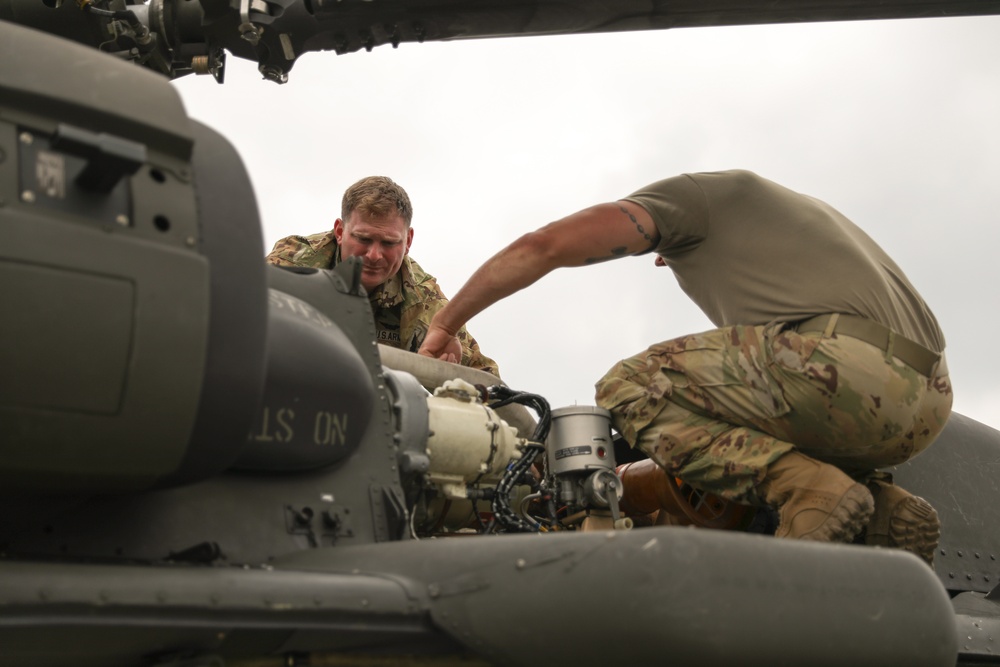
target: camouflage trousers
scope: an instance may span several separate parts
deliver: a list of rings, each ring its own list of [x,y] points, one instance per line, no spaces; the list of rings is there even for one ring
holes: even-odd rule
[[[637,447],[669,472],[693,486],[742,504],[763,505],[756,492],[769,464],[793,449],[835,466],[860,479],[876,469],[902,463],[925,449],[943,429],[951,410],[952,391],[943,360],[931,379],[870,344],[847,336],[826,336],[821,332],[800,334],[784,322],[761,326],[731,326],[662,342],[615,365],[597,384],[597,404],[611,412],[613,425],[632,446]]]

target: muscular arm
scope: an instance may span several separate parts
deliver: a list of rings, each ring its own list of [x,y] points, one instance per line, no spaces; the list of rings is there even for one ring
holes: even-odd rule
[[[530,285],[557,268],[583,266],[649,251],[659,242],[659,234],[649,215],[641,206],[625,201],[602,204],[577,212],[521,237],[483,264],[443,309],[434,317],[420,353],[436,357],[443,354],[452,337],[471,318],[494,303]]]

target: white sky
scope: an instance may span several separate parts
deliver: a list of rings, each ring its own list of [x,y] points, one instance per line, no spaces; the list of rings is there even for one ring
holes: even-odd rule
[[[344,188],[365,175],[388,175],[407,189],[415,207],[413,256],[452,295],[484,260],[521,234],[585,206],[615,199],[658,179],[684,172],[744,168],[830,203],[856,221],[893,256],[935,311],[946,335],[957,411],[1000,429],[1000,316],[998,309],[1000,210],[1000,17],[675,30],[590,36],[538,37],[384,47],[340,57],[325,52],[302,56],[283,87],[260,80],[255,64],[231,58],[224,86],[204,76],[176,82],[190,115],[218,130],[239,148],[255,186],[268,250],[279,237],[331,229]],[[593,403],[593,384],[613,363],[659,341],[712,326],[676,285],[669,270],[654,268],[650,256],[557,272],[473,319],[469,327],[511,387],[545,395],[554,407]]]

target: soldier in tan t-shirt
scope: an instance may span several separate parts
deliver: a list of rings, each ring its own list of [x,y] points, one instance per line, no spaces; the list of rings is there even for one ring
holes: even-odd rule
[[[616,430],[671,474],[693,486],[739,503],[774,507],[781,517],[776,536],[847,543],[863,533],[868,543],[904,548],[931,562],[941,529],[935,510],[923,499],[910,495],[877,470],[906,461],[927,447],[941,431],[951,411],[952,395],[943,356],[944,338],[932,313],[900,269],[871,238],[831,206],[745,171],[682,175],[654,183],[621,200],[584,209],[522,237],[485,263],[432,322],[421,353],[439,356],[465,321],[496,301],[527,286],[554,269],[655,252],[657,266],[669,266],[681,287],[719,328],[660,343],[616,365],[597,385],[597,404],[611,411]]]

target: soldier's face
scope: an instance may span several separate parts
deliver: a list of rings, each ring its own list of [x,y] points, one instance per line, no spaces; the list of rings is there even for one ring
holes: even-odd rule
[[[335,237],[341,250],[341,258],[360,257],[363,263],[362,283],[367,291],[371,292],[399,270],[412,241],[413,229],[407,227],[402,216],[371,217],[354,210],[347,221],[337,219],[334,226]]]

